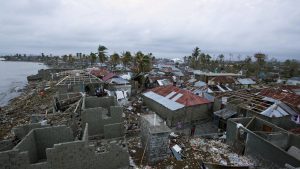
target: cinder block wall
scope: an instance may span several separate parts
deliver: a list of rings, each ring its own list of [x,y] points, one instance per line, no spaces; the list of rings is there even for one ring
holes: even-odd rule
[[[211,110],[210,109],[211,104],[196,105],[183,108],[173,111],[167,108],[153,100],[143,96],[143,100],[145,104],[149,108],[155,112],[163,119],[166,121],[168,126],[172,127],[176,126],[178,122],[186,123],[190,123],[193,121],[198,121],[210,118],[212,114]]]
[[[51,148],[46,148],[46,161],[34,164],[30,164],[30,159],[31,154],[27,151],[21,152],[17,149],[13,149],[8,151],[0,152],[0,168],[23,169],[96,169],[129,168],[129,157],[128,150],[126,145],[120,145],[116,143],[111,143],[106,147],[108,151],[103,153],[96,153],[96,147],[87,145],[88,141],[86,138],[88,138],[88,133],[86,132],[84,134],[85,136],[83,140],[79,141],[74,141],[56,144]],[[32,130],[24,139],[17,148],[30,149],[33,153],[34,147],[34,130]],[[63,133],[57,133],[60,135],[68,134],[69,131],[65,130]],[[51,135],[55,134],[48,131],[50,136]],[[87,132],[87,125],[85,130]],[[54,128],[56,127],[49,127]],[[33,138],[26,138],[31,137]]]
[[[287,153],[284,148],[289,147],[295,143],[296,143],[296,146],[299,145],[300,140],[299,136],[293,136],[287,137],[280,136],[280,138],[275,137],[269,141],[256,134],[250,130],[257,131],[262,131],[262,125],[265,124],[273,128],[273,131],[279,131],[286,132],[286,131],[268,122],[259,119],[255,119],[251,124],[248,129],[243,129],[247,134],[247,138],[245,144],[245,155],[249,155],[257,159],[263,160],[271,166],[275,166],[284,167],[284,163],[288,163],[294,166],[300,166],[300,161],[288,154]],[[226,140],[227,144],[233,146],[237,145],[238,141],[238,130],[236,126],[238,122],[246,126],[251,119],[252,118],[238,118],[236,119],[229,119],[227,122]]]
[[[165,159],[170,153],[170,151],[168,145],[168,141],[169,141],[168,137],[170,133],[170,131],[155,132],[151,132],[151,127],[148,121],[142,117],[141,118],[141,128],[142,144],[143,148],[146,148],[146,157],[148,162],[152,164],[158,161]]]
[[[27,152],[27,157],[28,155],[29,161],[30,163],[34,163],[38,162],[39,159],[37,147],[35,136],[34,130],[31,130],[24,138],[19,144],[14,147],[14,150],[17,150],[21,152]]]
[[[107,114],[108,110],[101,107],[96,107],[98,108],[94,108],[84,109],[82,112],[82,121],[84,125],[87,123],[89,124],[89,128],[88,129],[89,135],[93,136],[94,135],[99,135],[103,134],[103,127],[104,125],[103,114]]]
[[[49,127],[41,129],[36,129],[34,130],[35,134],[37,148],[37,152],[40,159],[46,159],[46,154],[45,149],[53,147],[53,145],[58,143],[69,142],[74,140],[72,131],[69,127],[63,126],[57,126],[53,127]]]
[[[89,99],[84,101],[85,105],[83,105],[82,118],[82,119],[84,126],[87,122],[89,124],[88,131],[90,136],[99,135],[103,135],[108,138],[119,137],[124,135],[123,124],[122,114],[123,112],[123,107],[118,106],[114,106],[115,104],[115,98],[113,97],[88,97],[85,99]],[[95,107],[95,105],[98,106],[104,105],[104,107]],[[107,110],[105,106],[109,106]],[[93,106],[95,108],[89,108]]]
[[[13,128],[12,131],[17,138],[20,139],[21,139],[27,135],[32,129],[38,128],[42,128],[43,126],[42,127],[40,123],[30,123],[32,124],[28,124],[16,127]]]
[[[26,152],[21,152],[21,153],[17,150],[8,150],[10,151],[6,151],[0,152],[0,168],[3,169],[31,169],[30,167],[28,153]],[[45,169],[47,169],[46,167]]]
[[[46,148],[52,148],[54,144],[63,142],[72,141],[73,141],[73,138],[71,129],[65,126],[56,126],[54,127],[41,128],[37,129],[31,130],[28,135],[27,134],[24,138],[14,149],[21,151],[21,152],[26,151],[28,152],[29,160],[30,158],[30,163],[35,163],[42,159],[46,159],[46,151],[45,153]]]
[[[119,145],[113,144],[109,145],[107,152],[96,154],[94,146],[86,146],[84,141],[75,141],[73,142],[57,144],[52,148],[47,150],[47,156],[49,167],[52,169],[99,169],[126,168],[129,166],[129,157],[127,147],[120,147]]]
[[[270,162],[272,164],[273,163],[283,168],[285,164],[288,163],[293,166],[300,166],[300,161],[294,157],[290,155],[285,151],[275,146],[269,142],[257,136],[256,134],[252,133],[248,133],[247,136],[245,154],[260,159],[266,160]]]
[[[3,151],[11,150],[14,146],[13,142],[11,141],[13,140],[3,140],[1,141],[0,142],[0,152]]]
[[[104,125],[104,137],[105,139],[116,138],[124,136],[124,124],[122,123],[112,123],[114,124],[110,124]]]
[[[110,106],[116,106],[117,104],[114,97],[113,96],[99,97],[93,96],[89,96],[91,97],[84,97],[83,102],[82,109],[84,109],[82,110],[91,108],[102,107],[108,109],[109,109]]]

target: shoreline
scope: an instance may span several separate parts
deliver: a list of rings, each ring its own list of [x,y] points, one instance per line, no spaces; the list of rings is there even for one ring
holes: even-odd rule
[[[3,105],[0,105],[0,109],[4,108],[5,107],[9,106],[10,103],[15,99],[21,96],[28,88],[30,84],[30,83],[27,78],[30,76],[38,74],[39,71],[43,69],[43,68],[37,69],[37,72],[34,74],[30,74],[26,75],[26,80],[22,81],[12,81],[12,83],[20,83],[20,85],[18,87],[17,85],[12,88],[8,88],[8,89],[3,91],[1,94],[3,93],[4,97],[3,96],[3,101],[1,104],[3,103]],[[50,66],[42,62],[28,61],[23,61],[17,60],[19,61],[5,60],[4,58],[0,58],[0,63],[1,61],[6,62],[14,62],[32,63],[45,66],[44,70],[45,69],[47,69],[51,68]],[[5,98],[6,97],[8,98]]]
[[[0,134],[0,139],[8,139],[13,137],[11,130],[12,128],[20,125],[29,124],[32,114],[45,114],[48,109],[52,107],[52,100],[55,93],[52,88],[48,91],[45,92],[45,96],[40,96],[39,91],[43,89],[43,84],[47,81],[33,81],[33,82],[26,80],[24,87],[20,88],[17,96],[9,100],[8,103],[3,106],[0,106],[0,123],[1,127]],[[51,67],[42,62],[31,62],[34,63],[40,63],[45,65],[47,67],[44,69],[50,69]],[[19,62],[25,62],[23,61],[16,61]],[[10,62],[15,62],[14,60]],[[42,69],[38,69],[38,71],[40,70]],[[9,62],[11,61],[6,61]]]

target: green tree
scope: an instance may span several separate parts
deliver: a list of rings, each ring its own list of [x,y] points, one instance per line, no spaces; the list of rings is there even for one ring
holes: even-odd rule
[[[107,60],[106,53],[107,48],[105,46],[99,45],[98,50],[98,54],[99,62],[102,63],[103,63]]]
[[[111,65],[112,63],[113,68],[115,68],[115,66],[119,63],[120,59],[120,58],[119,54],[115,53],[113,53],[110,57]]]
[[[68,59],[69,64],[73,64],[75,60],[75,58],[71,55],[73,54],[69,54]]]
[[[225,58],[223,54],[221,54],[218,56],[221,69],[222,71],[224,68],[224,62],[225,64],[224,59]]]
[[[68,60],[68,55],[63,55],[62,58],[64,62],[67,62]]]
[[[92,66],[96,61],[97,57],[95,53],[91,52],[90,55],[90,62]]]
[[[199,64],[199,59],[198,61],[201,51],[199,48],[200,47],[195,47],[193,50],[191,57],[191,58],[190,62],[191,60],[190,66],[195,69],[196,68],[197,68]]]
[[[122,61],[125,67],[126,69],[127,67],[132,60],[132,56],[130,52],[128,51],[124,52],[122,54]]]
[[[283,63],[284,67],[283,76],[286,78],[290,78],[292,77],[299,76],[300,72],[299,73],[300,63],[298,61],[293,59],[294,60],[290,60],[288,59]]]
[[[254,56],[254,57],[256,60],[256,75],[257,75],[261,72],[265,70],[265,66],[267,57],[265,54],[261,53],[256,53]]]
[[[137,73],[144,72],[149,72],[151,69],[151,59],[149,55],[145,55],[140,51],[138,51],[135,56],[135,62],[137,65]]]

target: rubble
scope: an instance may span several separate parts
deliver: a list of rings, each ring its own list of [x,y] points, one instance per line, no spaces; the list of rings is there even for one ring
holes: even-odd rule
[[[194,153],[195,159],[200,159],[205,162],[220,164],[224,165],[237,166],[253,166],[254,164],[251,160],[244,156],[240,156],[237,154],[231,151],[230,147],[226,144],[222,143],[220,140],[216,140],[200,138],[194,138],[190,140],[190,144]]]

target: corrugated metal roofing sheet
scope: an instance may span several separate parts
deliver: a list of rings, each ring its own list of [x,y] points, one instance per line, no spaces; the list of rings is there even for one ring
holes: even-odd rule
[[[106,81],[109,83],[120,84],[118,85],[125,84],[129,84],[129,81],[126,80],[120,77],[115,77],[117,78],[112,78]]]
[[[196,87],[200,87],[208,85],[204,82],[202,81],[198,81],[196,82],[195,82],[194,86]]]
[[[104,81],[106,81],[114,77],[115,76],[117,75],[113,73],[110,73],[108,74],[104,77],[101,79]]]
[[[166,96],[165,97],[169,99],[172,97],[177,93],[173,91]]]
[[[249,78],[242,78],[244,79],[238,78],[240,79],[237,79],[240,84],[245,85],[249,85],[256,84],[256,82]]]
[[[264,96],[271,97],[271,98],[279,100],[290,106],[291,106],[295,109],[298,110],[298,114],[300,110],[300,95],[295,95],[297,94],[287,92],[280,89],[269,88],[267,89],[263,89],[259,94]]]
[[[235,83],[235,80],[230,76],[218,76],[214,77],[210,80],[209,81],[214,83],[217,84],[217,83],[222,84],[231,84]]]
[[[177,101],[173,101],[165,97],[155,93],[151,91],[147,92],[143,94],[144,96],[149,98],[161,104],[167,108],[174,111],[175,110],[177,110],[184,107],[184,105],[176,102]]]
[[[194,94],[190,91],[178,88],[178,87],[170,85],[166,86],[157,87],[151,90],[153,92],[157,94],[166,98],[171,92],[181,93],[183,95],[177,99],[176,102],[182,104],[186,106],[192,106],[196,105],[207,104],[212,102],[204,98],[198,96]],[[173,98],[171,97],[170,97],[171,99]]]
[[[183,94],[179,93],[178,94],[171,99],[171,100],[175,101],[179,99],[179,98],[183,96]]]

